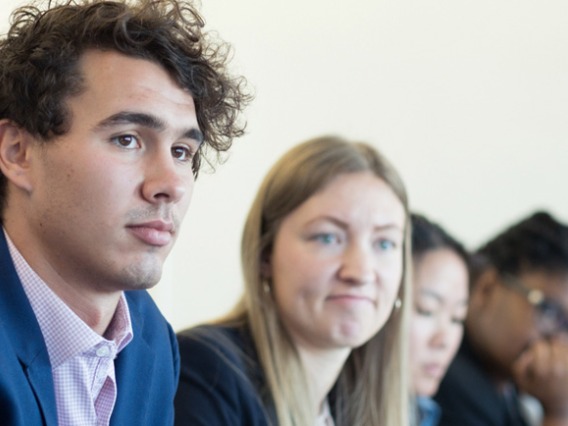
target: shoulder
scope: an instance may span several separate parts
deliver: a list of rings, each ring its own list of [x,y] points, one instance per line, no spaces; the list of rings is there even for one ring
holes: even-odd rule
[[[177,336],[180,348],[181,366],[180,382],[176,398],[176,424],[208,425],[212,424],[235,425],[267,425],[265,410],[255,378],[259,368],[249,343],[246,330],[241,328],[214,326],[201,326],[179,332]]]
[[[128,306],[131,322],[133,334],[133,339],[125,349],[123,354],[130,354],[135,351],[140,351],[145,352],[150,348],[160,362],[166,365],[173,365],[176,382],[179,374],[179,353],[176,336],[171,326],[164,317],[147,291],[143,290],[137,290],[135,291],[127,291],[124,293]]]
[[[172,424],[174,413],[173,402],[178,383],[179,371],[179,354],[175,334],[147,292],[142,290],[124,292],[131,321],[133,338],[115,358],[115,370],[118,393],[111,420],[111,424]]]
[[[55,397],[48,354],[39,325],[18,276],[8,249],[3,230],[0,225],[0,424],[15,425],[41,424],[45,422],[56,422],[56,410]]]
[[[218,350],[224,352],[230,352],[244,345],[249,335],[241,328],[228,326],[206,325],[202,325],[177,332],[177,337],[180,345],[194,347],[206,346],[213,350]]]
[[[441,425],[451,425],[455,424],[468,425],[482,424],[487,425],[495,424],[494,419],[499,417],[499,399],[495,389],[480,363],[469,350],[462,346],[454,359],[441,383],[435,398],[436,402],[440,405],[442,412],[442,418]]]
[[[465,395],[470,399],[489,398],[496,392],[487,375],[483,366],[470,350],[462,345],[458,353],[450,365],[446,374],[442,381],[437,397],[444,394],[455,394],[456,392],[463,396]]]
[[[155,339],[160,339],[167,335],[167,340],[175,340],[175,336],[170,325],[164,317],[159,309],[147,291],[143,290],[137,290],[133,291],[126,291],[124,294],[127,302],[131,320],[134,333],[141,333],[147,341],[151,341]]]
[[[232,372],[227,370],[234,370],[233,373],[244,370],[247,359],[247,355],[250,351],[246,337],[241,329],[232,327],[227,327],[206,325],[192,328],[179,332],[177,335],[180,351],[182,370],[186,367],[208,367],[208,371],[218,371],[226,373]]]
[[[131,312],[133,311],[138,313],[142,313],[153,317],[157,316],[163,318],[157,306],[150,295],[146,290],[133,290],[131,291],[125,291],[124,294]]]
[[[16,426],[43,424],[46,417],[55,424],[56,420],[56,406],[51,375],[51,369],[46,349],[36,353],[30,353],[30,358],[14,350],[13,341],[6,333],[0,320],[0,424]],[[20,336],[20,341],[29,342],[34,345],[39,341],[33,338],[29,339],[30,336]]]

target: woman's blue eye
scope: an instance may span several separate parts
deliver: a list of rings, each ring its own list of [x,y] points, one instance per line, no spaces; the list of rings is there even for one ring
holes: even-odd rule
[[[395,248],[396,246],[394,242],[390,240],[386,239],[381,239],[377,242],[377,246],[382,250],[391,250]]]
[[[313,237],[313,239],[327,245],[328,244],[338,243],[339,239],[336,235],[329,233],[321,233],[323,234],[318,234]]]

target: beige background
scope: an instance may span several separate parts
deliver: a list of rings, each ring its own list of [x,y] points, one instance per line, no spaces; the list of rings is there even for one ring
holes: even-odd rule
[[[279,155],[297,142],[322,133],[334,133],[371,142],[386,153],[405,178],[414,208],[436,219],[473,248],[507,224],[538,208],[546,208],[568,222],[568,24],[568,3],[563,0],[539,1],[407,1],[353,0],[349,2],[326,0],[204,0],[201,8],[209,26],[234,45],[234,70],[245,74],[256,92],[256,100],[248,111],[248,134],[236,143],[228,161],[213,174],[201,174],[179,242],[168,260],[162,282],[151,292],[176,330],[221,314],[232,305],[242,290],[238,249],[243,220],[262,176]],[[22,1],[1,0],[0,30],[6,31],[9,11]]]

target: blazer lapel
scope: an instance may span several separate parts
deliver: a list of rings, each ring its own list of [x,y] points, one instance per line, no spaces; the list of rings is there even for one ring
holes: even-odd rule
[[[54,387],[48,353],[39,325],[15,269],[8,249],[3,230],[0,227],[0,323],[9,339],[11,346],[24,368],[25,375],[34,394],[41,412],[47,425],[57,425],[57,419]],[[22,404],[26,404],[30,401],[22,401]],[[18,371],[10,372],[16,375]],[[6,347],[1,350],[8,350]]]
[[[133,332],[133,339],[120,353],[115,362],[115,369],[117,384],[117,398],[110,424],[117,425],[133,424],[140,425],[147,424],[148,410],[156,409],[151,406],[151,396],[155,397],[156,390],[153,386],[156,354],[154,349],[150,347],[144,338],[143,328],[144,318],[137,309],[137,306],[128,299]]]
[[[33,389],[44,416],[46,425],[57,425],[57,420],[56,405],[51,367],[48,358],[47,360],[42,357],[36,357],[34,361],[26,369],[26,373],[31,386]]]

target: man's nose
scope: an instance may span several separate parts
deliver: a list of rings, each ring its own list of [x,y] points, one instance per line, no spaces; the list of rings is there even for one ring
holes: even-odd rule
[[[194,178],[190,166],[177,164],[168,149],[168,154],[161,153],[148,159],[145,171],[145,175],[142,190],[142,194],[145,199],[152,203],[158,203],[162,202],[169,203],[175,203],[181,200],[194,183]],[[187,170],[182,170],[183,167],[187,167]]]

